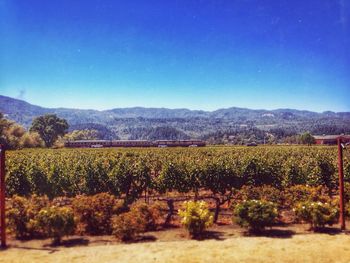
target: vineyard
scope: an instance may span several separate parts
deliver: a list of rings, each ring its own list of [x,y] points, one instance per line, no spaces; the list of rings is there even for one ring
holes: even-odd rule
[[[192,193],[199,196],[202,191],[223,197],[234,190],[246,185],[256,186],[269,185],[279,189],[284,189],[293,185],[325,186],[331,192],[337,189],[337,151],[335,147],[322,147],[272,146],[270,147],[215,147],[184,149],[64,149],[52,150],[48,149],[34,150],[8,151],[6,163],[7,175],[6,182],[7,196],[18,195],[27,196],[32,194],[46,195],[50,198],[61,196],[91,195],[102,192],[107,192],[124,199],[130,203],[146,195],[160,195],[172,193]],[[350,181],[350,165],[345,156],[345,180]]]
[[[6,180],[8,208],[8,220],[11,233],[20,238],[52,237],[58,244],[64,235],[78,234],[89,235],[115,235],[118,239],[123,241],[136,239],[141,233],[157,229],[161,226],[164,230],[171,224],[181,222],[192,237],[200,236],[214,223],[231,221],[254,232],[260,232],[267,226],[272,226],[278,222],[301,222],[310,223],[311,228],[317,229],[337,222],[339,215],[337,194],[337,149],[333,147],[267,146],[265,147],[224,147],[153,149],[44,149],[13,151],[7,151],[6,168]],[[346,189],[350,190],[350,164],[345,157],[345,171]],[[225,215],[229,220],[219,221],[219,215]],[[346,193],[346,202],[350,201],[350,195]]]

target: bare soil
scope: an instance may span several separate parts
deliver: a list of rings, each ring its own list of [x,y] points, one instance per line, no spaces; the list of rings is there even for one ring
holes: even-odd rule
[[[121,243],[112,236],[73,236],[64,239],[60,246],[52,246],[49,239],[40,240],[20,241],[12,238],[8,240],[9,248],[0,252],[0,263],[23,262],[27,263],[34,262],[62,262],[66,263],[75,262],[185,262],[193,263],[198,262],[334,262],[350,262],[350,232],[340,232],[338,226],[326,229],[321,233],[310,232],[307,225],[284,225],[276,226],[257,235],[250,234],[236,225],[222,223],[213,227],[199,240],[191,240],[183,228],[176,225],[166,229],[146,233],[133,243]]]

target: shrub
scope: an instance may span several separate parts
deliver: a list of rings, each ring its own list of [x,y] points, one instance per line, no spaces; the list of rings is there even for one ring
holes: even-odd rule
[[[43,208],[39,213],[36,218],[37,225],[40,227],[47,236],[53,238],[53,243],[59,244],[61,240],[62,236],[72,234],[75,228],[75,224],[73,211],[69,208],[65,207],[59,207],[53,206],[49,208]]]
[[[26,211],[27,211],[27,199],[19,196],[14,196],[11,201],[11,208],[8,209],[7,213],[8,221],[8,225],[10,229],[14,232],[17,238],[24,238],[27,234],[28,233],[27,229],[27,225],[29,221]]]
[[[242,202],[244,200],[259,200],[268,201],[277,204],[279,208],[280,207],[282,206],[284,199],[282,192],[278,189],[274,187],[268,185],[264,185],[264,186],[257,187],[251,186],[243,186],[240,190],[235,196],[235,200],[238,202]]]
[[[113,233],[119,240],[123,241],[134,240],[138,235],[144,231],[144,219],[137,214],[138,213],[132,212],[131,211],[114,217],[112,221]]]
[[[235,207],[234,212],[234,216],[233,220],[240,226],[249,228],[253,232],[257,232],[263,230],[266,226],[270,226],[274,223],[277,216],[278,216],[278,212],[276,204],[268,201],[258,200],[247,200],[240,203]]]
[[[45,207],[49,206],[49,201],[47,197],[39,197],[34,195],[33,197],[29,199],[22,197],[18,196],[14,196],[10,199],[9,206],[7,213],[8,222],[9,228],[15,235],[19,239],[35,237],[39,236],[43,236],[43,234],[37,226],[36,223],[36,217],[40,210]]]
[[[163,202],[156,202],[149,206],[149,208],[150,212],[153,218],[156,225],[156,226],[164,223],[164,217],[168,212],[168,206]]]
[[[305,222],[310,223],[312,229],[316,230],[319,228],[323,228],[326,224],[331,225],[337,222],[339,216],[339,212],[338,208],[329,203],[315,202],[307,201],[298,204],[294,210],[298,219]]]
[[[119,204],[114,196],[107,193],[102,193],[92,196],[77,196],[73,201],[73,210],[78,220],[81,225],[81,232],[95,235],[102,234],[111,234],[112,230],[111,223],[112,216],[117,213],[120,208]]]
[[[151,205],[148,205],[144,203],[137,203],[132,206],[130,212],[134,214],[135,216],[140,217],[143,231],[146,231],[155,230],[160,220],[164,215],[164,211],[166,210],[165,206],[160,203],[157,202]]]
[[[157,202],[151,205],[148,205],[144,203],[135,203],[131,208],[129,212],[121,214],[121,215],[114,217],[112,222],[113,228],[113,234],[119,239],[123,241],[132,240],[136,238],[140,233],[156,229],[158,224],[160,220],[164,214],[165,208],[161,203]]]
[[[328,190],[324,187],[320,186],[314,187],[306,185],[296,185],[288,188],[284,191],[285,202],[285,206],[290,208],[295,207],[297,203],[309,201],[318,202],[316,201],[325,202],[330,202],[330,199],[327,193]]]
[[[207,228],[212,225],[213,221],[213,215],[209,211],[207,203],[203,201],[196,202],[194,201],[188,201],[183,203],[182,207],[183,208],[179,210],[179,214],[182,219],[181,222],[189,232],[192,237],[200,236],[205,230]]]

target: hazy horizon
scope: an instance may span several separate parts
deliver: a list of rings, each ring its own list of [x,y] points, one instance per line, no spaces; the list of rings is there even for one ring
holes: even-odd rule
[[[0,77],[0,94],[24,100],[32,104],[50,108],[62,107],[67,108],[103,110],[130,107],[143,107],[200,110],[211,111],[224,108],[236,107],[252,109],[293,109],[320,112],[326,111],[349,112],[350,70],[350,2],[341,0],[311,1],[304,2],[243,0],[227,1],[135,1],[131,2],[115,1],[50,1],[38,0],[27,2],[16,0],[0,0]]]

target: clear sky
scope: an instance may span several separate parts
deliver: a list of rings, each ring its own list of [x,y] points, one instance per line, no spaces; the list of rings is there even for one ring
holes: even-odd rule
[[[48,107],[65,107],[103,109],[138,106],[199,109],[210,110],[234,106],[258,109],[292,108],[319,111],[329,110],[350,112],[350,0],[213,0],[209,1],[125,0],[0,0],[0,94],[23,99],[31,103]]]

